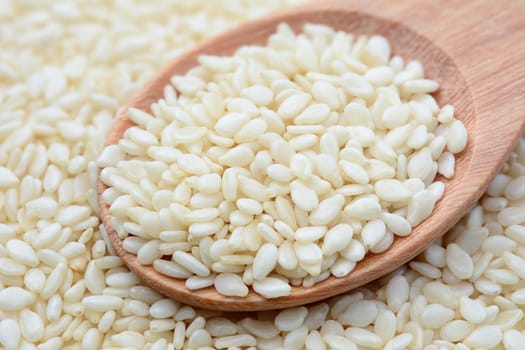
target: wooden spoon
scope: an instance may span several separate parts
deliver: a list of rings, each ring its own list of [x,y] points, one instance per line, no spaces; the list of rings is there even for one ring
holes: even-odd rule
[[[401,1],[379,0],[369,2],[347,0],[334,3],[316,3],[291,9],[257,20],[249,22],[204,42],[180,56],[163,68],[133,98],[126,107],[133,107],[149,111],[151,104],[163,96],[163,87],[168,84],[171,76],[184,73],[197,64],[197,56],[201,54],[230,55],[240,46],[250,44],[263,44],[279,23],[287,22],[296,32],[300,32],[304,23],[320,23],[354,34],[381,34],[389,39],[393,52],[408,60],[415,59],[423,63],[426,76],[439,82],[442,87],[435,96],[440,106],[449,103],[455,106],[456,116],[466,125],[469,135],[468,148],[457,157],[455,177],[450,180],[440,179],[446,183],[446,191],[429,218],[414,229],[410,236],[396,239],[391,247],[383,254],[368,254],[347,277],[339,278],[332,277],[310,288],[294,287],[290,296],[266,300],[252,291],[246,298],[221,296],[212,288],[192,291],[185,288],[184,281],[167,277],[158,273],[150,266],[142,266],[133,255],[123,249],[121,240],[112,227],[108,208],[101,196],[106,187],[99,178],[98,184],[100,216],[117,253],[143,281],[167,296],[198,307],[229,311],[248,311],[283,308],[317,301],[355,288],[386,274],[418,255],[431,243],[446,232],[474,205],[513,150],[525,123],[525,44],[525,7],[521,0],[500,0],[496,7],[492,0],[471,1],[455,0],[444,0],[437,2],[410,0]],[[115,144],[132,123],[127,116],[127,108],[123,108],[108,136],[106,145]]]

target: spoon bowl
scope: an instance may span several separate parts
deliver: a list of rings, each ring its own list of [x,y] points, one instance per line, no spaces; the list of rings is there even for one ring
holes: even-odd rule
[[[150,266],[140,265],[136,256],[122,249],[122,240],[112,228],[108,206],[101,197],[107,186],[98,178],[100,216],[116,252],[143,281],[167,296],[201,308],[228,311],[251,311],[283,308],[314,302],[353,289],[384,275],[417,256],[430,244],[450,229],[477,201],[510,154],[519,138],[525,122],[525,71],[518,70],[525,58],[525,51],[521,41],[525,34],[525,11],[519,0],[504,0],[496,13],[490,0],[468,2],[448,0],[437,3],[412,0],[396,3],[386,0],[370,2],[344,1],[333,3],[317,3],[295,8],[247,23],[206,41],[183,54],[160,70],[132,99],[120,112],[107,138],[106,145],[117,143],[127,128],[134,124],[127,116],[129,106],[150,112],[150,105],[163,97],[163,90],[173,75],[181,75],[197,65],[197,57],[202,54],[225,56],[233,54],[240,46],[251,44],[263,45],[279,23],[286,22],[298,33],[305,23],[319,23],[354,34],[383,35],[389,40],[393,53],[409,60],[419,60],[425,68],[425,76],[440,83],[440,89],[434,96],[440,106],[449,103],[455,107],[455,115],[468,129],[469,141],[466,149],[456,156],[456,172],[452,179],[437,178],[446,184],[445,192],[432,214],[406,237],[396,237],[390,248],[381,254],[367,254],[351,273],[341,278],[331,277],[309,288],[293,287],[291,295],[274,299],[266,299],[252,291],[245,297],[229,297],[218,294],[213,287],[192,291],[185,288],[185,281],[171,278],[158,273]]]

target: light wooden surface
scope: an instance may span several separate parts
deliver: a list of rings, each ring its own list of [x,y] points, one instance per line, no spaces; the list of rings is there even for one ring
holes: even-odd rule
[[[457,117],[465,123],[469,133],[469,146],[458,158],[455,177],[446,183],[446,193],[437,205],[432,216],[417,227],[408,238],[396,238],[390,249],[383,254],[368,254],[347,277],[337,279],[333,277],[308,289],[296,287],[290,296],[277,299],[265,299],[252,292],[246,298],[226,297],[219,295],[211,288],[195,291],[186,290],[183,280],[177,280],[158,274],[150,267],[139,265],[135,256],[126,252],[111,225],[107,206],[99,196],[101,218],[116,250],[132,271],[136,272],[146,283],[164,294],[194,306],[225,311],[249,311],[280,308],[313,302],[350,290],[382,276],[416,256],[433,241],[448,230],[472,207],[513,149],[525,122],[525,17],[525,3],[521,0],[480,1],[444,0],[436,1],[392,0],[357,1],[347,0],[334,3],[323,2],[292,9],[241,26],[203,43],[164,67],[132,100],[129,105],[145,110],[162,96],[163,88],[173,74],[181,74],[196,65],[196,55],[203,54],[230,55],[239,46],[247,44],[264,44],[269,34],[273,33],[278,23],[287,22],[298,32],[304,23],[323,23],[338,29],[357,34],[382,34],[389,39],[393,52],[407,58],[423,61],[426,76],[441,82],[441,88],[436,97],[441,105],[448,103],[455,105]],[[107,140],[107,144],[114,144],[131,124],[123,108]],[[99,179],[98,187],[99,195],[106,188]]]

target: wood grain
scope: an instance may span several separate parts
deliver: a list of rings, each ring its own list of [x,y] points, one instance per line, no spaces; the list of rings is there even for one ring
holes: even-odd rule
[[[204,308],[229,311],[248,311],[283,308],[317,301],[355,288],[386,274],[413,258],[432,242],[447,231],[472,207],[510,154],[519,137],[525,122],[525,70],[521,67],[525,61],[525,7],[521,0],[500,0],[497,7],[492,0],[472,1],[455,0],[429,1],[408,0],[400,1],[383,0],[369,1],[348,0],[328,3],[321,2],[287,10],[243,25],[209,40],[180,56],[163,68],[133,98],[128,105],[148,111],[150,104],[162,97],[163,89],[173,74],[181,74],[196,65],[196,57],[200,54],[231,55],[237,47],[247,44],[263,44],[279,23],[287,22],[298,32],[304,23],[321,23],[355,34],[382,34],[389,39],[393,52],[406,58],[421,60],[425,69],[425,75],[440,82],[441,88],[436,97],[440,105],[448,103],[455,105],[457,117],[463,121],[469,133],[469,143],[465,151],[458,156],[455,177],[450,181],[446,180],[446,191],[431,217],[418,226],[408,238],[396,238],[391,248],[382,254],[368,254],[349,275],[343,278],[331,278],[308,289],[300,287],[294,288],[291,296],[268,300],[252,292],[245,298],[219,296],[212,288],[195,291],[186,290],[184,281],[170,278],[157,273],[150,267],[139,265],[135,256],[126,252],[111,225],[108,208],[100,196],[106,187],[99,179],[98,186],[101,218],[116,250],[130,268],[148,284],[164,294],[189,304]],[[123,107],[108,137],[107,145],[118,141],[127,127],[132,126]]]

